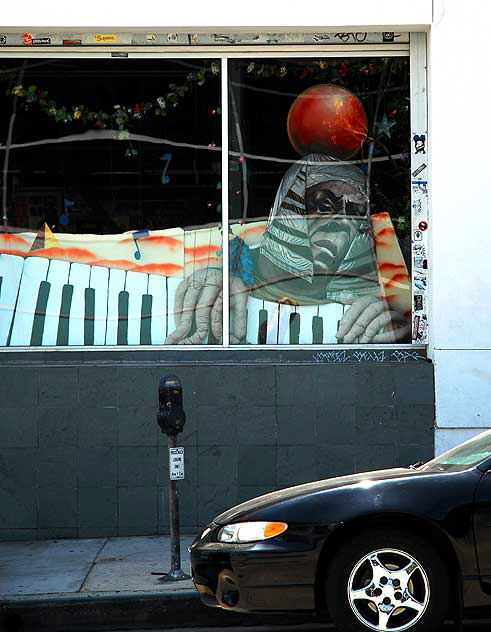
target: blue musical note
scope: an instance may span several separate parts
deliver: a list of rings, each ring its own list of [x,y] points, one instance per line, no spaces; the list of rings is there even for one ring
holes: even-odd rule
[[[134,240],[136,248],[136,250],[134,254],[134,256],[136,260],[140,260],[141,258],[141,253],[138,242],[138,239],[143,238],[149,236],[149,232],[148,229],[142,229],[144,230],[135,231],[132,236]]]
[[[170,180],[170,177],[166,175],[166,173],[169,167],[170,162],[174,156],[170,153],[165,153],[160,159],[166,163],[163,170],[162,177],[162,184],[168,184]]]
[[[68,212],[68,208],[72,207],[75,203],[76,202],[68,199],[63,199],[64,205],[64,213],[60,216],[59,220],[61,225],[66,226],[70,223],[69,213]]]

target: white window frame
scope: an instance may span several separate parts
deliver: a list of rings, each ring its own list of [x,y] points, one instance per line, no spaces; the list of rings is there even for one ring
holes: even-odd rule
[[[312,45],[200,46],[145,47],[129,46],[84,46],[79,48],[19,47],[1,46],[0,58],[38,59],[49,58],[112,58],[114,53],[125,54],[119,59],[122,64],[127,59],[214,59],[221,62],[222,147],[228,147],[228,59],[241,58],[260,59],[269,58],[368,57],[410,57],[410,90],[411,174],[425,163],[425,170],[415,179],[426,183],[425,187],[411,185],[411,233],[412,239],[411,258],[415,244],[423,245],[428,260],[429,229],[424,230],[421,241],[414,242],[415,232],[422,220],[429,224],[428,187],[429,158],[428,154],[426,32],[410,33],[409,43],[373,44]],[[0,352],[89,351],[169,350],[178,348],[187,351],[231,349],[236,350],[311,350],[334,349],[345,350],[371,347],[378,349],[412,349],[425,348],[428,340],[427,314],[428,310],[428,270],[414,272],[414,258],[412,264],[412,292],[413,332],[412,343],[368,345],[353,344],[229,345],[229,292],[223,292],[223,345],[142,345],[1,347]],[[228,190],[228,152],[221,151],[222,179],[222,226],[229,226]],[[229,266],[228,231],[222,230],[223,288],[229,288]],[[413,136],[425,134],[426,143],[425,154],[416,153]],[[414,294],[423,296],[423,308],[415,314]],[[426,324],[423,335],[415,335],[422,318]],[[421,276],[425,278],[425,290],[421,289]],[[419,288],[414,284],[418,277]]]

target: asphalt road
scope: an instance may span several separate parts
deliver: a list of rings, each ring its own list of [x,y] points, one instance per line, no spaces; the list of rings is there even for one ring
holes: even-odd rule
[[[298,626],[265,626],[257,627],[253,626],[249,627],[244,626],[240,627],[221,627],[181,628],[166,629],[161,632],[339,632],[335,626],[330,624],[316,625],[307,624]],[[491,626],[491,620],[487,621],[473,622],[465,622],[463,632],[482,632],[490,630]],[[453,625],[445,625],[441,631],[434,632],[454,632],[455,628]],[[153,628],[143,628],[136,630],[131,630],[131,632],[148,632],[152,630],[155,632],[159,629]],[[112,631],[113,632],[129,632],[127,628],[126,630]],[[92,632],[90,629],[85,632]]]

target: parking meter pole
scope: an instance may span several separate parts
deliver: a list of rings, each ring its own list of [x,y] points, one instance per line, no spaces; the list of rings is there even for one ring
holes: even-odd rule
[[[181,572],[180,537],[179,510],[179,498],[178,494],[177,481],[169,478],[169,508],[170,530],[171,562],[171,567],[170,574]],[[168,435],[168,443],[169,449],[177,447],[177,440],[176,435]]]
[[[178,479],[184,479],[184,448],[177,448],[177,436],[183,429],[186,420],[186,416],[183,408],[182,393],[182,386],[178,377],[174,375],[167,375],[160,380],[158,390],[159,407],[157,420],[162,432],[168,436],[169,472],[169,504],[170,538],[171,568],[167,573],[154,572],[153,575],[161,575],[160,581],[177,581],[191,578],[181,570],[179,515]]]

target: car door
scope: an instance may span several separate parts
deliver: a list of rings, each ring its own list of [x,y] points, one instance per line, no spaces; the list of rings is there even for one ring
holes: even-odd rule
[[[482,580],[491,583],[491,471],[489,470],[481,477],[476,490],[474,516],[474,526],[479,572]]]

